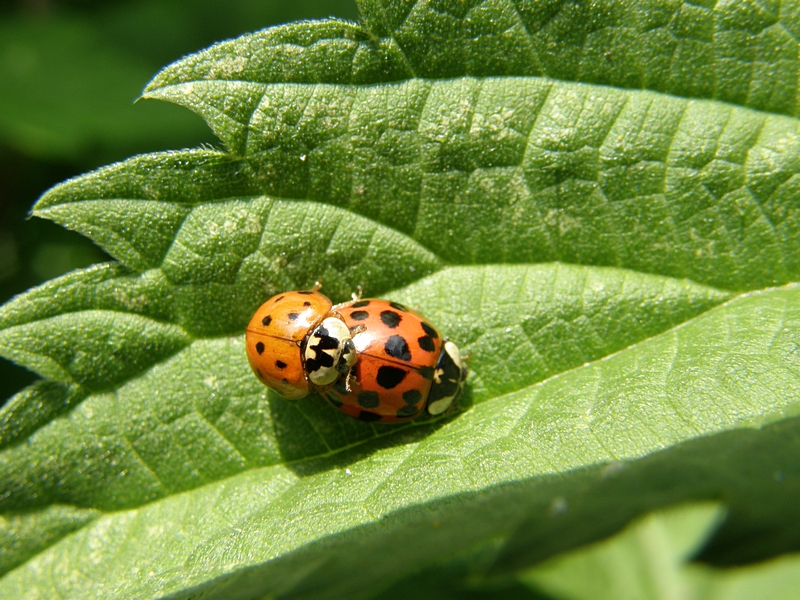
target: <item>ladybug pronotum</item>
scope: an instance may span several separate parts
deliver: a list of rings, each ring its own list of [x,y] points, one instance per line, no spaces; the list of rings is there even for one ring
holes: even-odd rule
[[[440,415],[450,408],[461,392],[467,371],[457,346],[442,337],[436,328],[419,314],[397,303],[375,299],[360,299],[334,306],[326,296],[314,290],[289,292],[272,297],[257,310],[246,330],[246,348],[249,362],[259,380],[286,399],[299,399],[316,390],[344,413],[364,421],[404,422],[423,414]]]

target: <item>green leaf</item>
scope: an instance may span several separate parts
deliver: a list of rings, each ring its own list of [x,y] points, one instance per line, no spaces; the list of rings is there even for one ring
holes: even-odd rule
[[[556,598],[590,599],[636,599],[689,598],[694,596],[689,582],[682,577],[681,569],[699,548],[724,517],[724,511],[713,505],[691,505],[650,515],[633,524],[612,539],[557,558],[520,575],[521,580],[535,588],[543,589]]]
[[[374,580],[393,579],[396,565],[411,560],[426,566],[376,596],[382,600],[413,597],[541,598],[519,582],[519,575],[537,570],[536,565],[560,552],[570,557],[575,546],[610,537],[635,516],[671,505],[700,501],[725,502],[728,517],[699,557],[716,565],[729,567],[795,548],[800,528],[796,519],[800,498],[800,478],[794,476],[800,463],[800,418],[789,418],[755,430],[746,428],[694,439],[634,461],[618,461],[489,488],[475,494],[463,494],[428,503],[417,519],[410,519],[406,510],[383,521],[381,535],[341,536],[336,542],[336,558],[327,560],[301,584],[301,590],[312,595],[333,586],[344,595],[355,592],[361,581],[340,582],[336,574],[374,561],[375,556],[385,557],[385,570],[378,572]],[[299,553],[295,560],[314,561],[328,549],[324,547]],[[641,583],[656,585],[658,580],[645,577]],[[630,573],[634,561],[619,565]],[[770,586],[768,571],[760,582]],[[702,538],[702,527],[691,533]],[[727,568],[725,576],[741,571]],[[463,550],[454,555],[453,546]]]
[[[63,439],[71,438],[75,452],[82,452],[87,439],[99,435],[100,415],[109,415],[103,439],[123,448],[129,443],[134,454],[116,465],[110,465],[105,454],[85,455],[82,463],[110,484],[82,491],[59,483],[64,466],[43,462],[18,471],[7,483],[23,494],[6,500],[20,507],[47,501],[38,482],[36,495],[24,491],[33,479],[46,485],[64,503],[119,509],[150,500],[154,489],[159,496],[193,487],[245,469],[326,454],[396,429],[396,425],[377,429],[340,416],[316,397],[291,404],[267,395],[243,358],[243,342],[239,327],[217,332],[218,338],[203,338],[202,316],[225,310],[220,297],[208,296],[182,307],[183,297],[155,270],[136,275],[110,265],[71,274],[31,292],[8,305],[3,350],[30,368],[67,363],[70,370],[62,383],[78,385],[89,396],[63,420],[56,420],[28,439],[25,447],[5,455],[12,462],[29,460],[30,455],[64,454]],[[448,268],[392,297],[422,307],[471,354],[474,399],[478,402],[518,390],[666,330],[724,301],[729,295],[694,284],[611,269],[591,269],[562,265]],[[55,318],[86,323],[80,335],[62,334],[55,339],[70,339],[70,349],[52,343]],[[126,484],[119,474],[128,470],[152,482],[144,488]],[[460,305],[442,301],[451,289],[461,289],[468,301]],[[92,357],[93,371],[84,372],[73,356]],[[103,353],[96,346],[116,340],[117,352]],[[31,401],[24,395],[7,410],[19,410]],[[149,326],[156,335],[150,343],[142,345],[142,336]],[[484,292],[495,288],[514,293],[499,298]],[[259,302],[256,291],[251,309],[240,315],[246,319]],[[180,320],[183,330],[158,322]],[[201,318],[195,323],[183,321],[185,314]],[[99,381],[107,381],[112,389],[98,388]],[[516,348],[510,356],[497,348]],[[170,351],[170,358],[158,353],[160,347]],[[204,450],[195,456],[187,447]],[[185,330],[197,332],[192,340]],[[479,307],[471,318],[469,308]]]
[[[559,557],[520,575],[522,581],[557,598],[604,600],[690,598],[705,598],[718,600],[757,597],[777,600],[794,598],[800,586],[800,555],[796,554],[745,569],[715,570],[686,563],[718,523],[724,512],[714,505],[691,505],[650,515],[640,520],[612,539]]]
[[[103,564],[68,593],[86,598],[99,576],[106,586],[130,585],[144,593],[168,592],[234,573],[236,566],[254,565],[374,521],[403,508],[520,479],[539,477],[605,461],[631,459],[697,435],[771,420],[796,404],[798,370],[785,360],[792,333],[800,326],[800,288],[792,288],[748,296],[712,310],[687,324],[633,346],[608,359],[479,404],[444,427],[376,428],[346,418],[314,398],[290,404],[262,393],[242,360],[242,341],[198,341],[186,352],[118,390],[116,395],[94,395],[60,419],[3,453],[7,508],[58,503],[109,511],[159,501],[108,515],[6,576],[9,594],[33,584],[29,578],[49,561],[65,559],[113,527],[118,544],[135,537],[137,549],[121,553],[109,547],[101,554],[117,564],[114,570]],[[741,384],[737,371],[750,372],[749,386],[769,390],[759,402],[736,391]],[[196,560],[197,575],[186,574],[177,564],[202,548],[206,548]],[[142,569],[141,576],[129,579],[123,558]],[[182,542],[163,529],[169,522],[183,529]],[[250,556],[243,563],[220,562],[212,556]],[[89,477],[68,468],[78,457]],[[161,523],[150,536],[141,529],[148,522]],[[232,382],[218,379],[215,373],[231,373]],[[195,398],[195,407],[181,402],[183,397]],[[310,452],[299,462],[298,447]],[[170,391],[170,384],[184,391],[185,396]],[[333,450],[357,447],[341,456]],[[283,414],[296,411],[300,414],[292,420]],[[440,275],[457,281],[447,269]],[[426,279],[413,287],[427,289]],[[372,445],[358,444],[375,437]]]
[[[800,554],[791,554],[762,564],[758,564],[751,567],[722,572],[700,569],[696,572],[690,572],[696,581],[695,586],[701,589],[707,598],[715,600],[744,600],[758,596],[778,600],[795,598],[800,587]]]
[[[560,553],[609,536],[637,516],[676,502],[722,500],[731,516],[707,549],[711,561],[757,560],[796,549],[800,483],[797,466],[800,324],[800,138],[794,103],[796,57],[785,58],[784,32],[794,31],[795,3],[762,9],[735,2],[709,8],[655,1],[644,8],[615,1],[584,7],[538,2],[361,2],[364,24],[330,20],[290,24],[225,42],[169,66],[150,83],[144,96],[176,102],[202,114],[227,148],[141,155],[63,183],[38,200],[33,213],[85,234],[120,262],[71,273],[22,295],[0,309],[0,352],[46,379],[18,394],[0,412],[0,525],[12,540],[0,555],[0,596],[227,598],[278,597],[408,597],[419,574],[443,590],[509,591],[530,596],[514,575]],[[259,304],[278,291],[308,287],[321,278],[333,301],[343,301],[361,284],[366,294],[398,300],[423,312],[469,356],[470,374],[460,412],[448,418],[379,426],[350,419],[316,396],[289,403],[268,392],[252,375],[244,355],[242,330]]]
[[[68,386],[51,382],[41,381],[35,383],[15,396],[12,402],[0,412],[0,449],[24,439],[39,428],[68,410],[82,400],[86,394],[77,386]]]
[[[251,34],[213,47],[167,67],[151,83],[150,90],[187,81],[222,81],[368,84],[412,78],[445,79],[463,76],[534,76],[635,89],[647,89],[682,97],[707,98],[775,113],[797,115],[797,78],[799,63],[795,47],[800,27],[800,16],[794,3],[771,2],[757,5],[743,2],[688,4],[658,0],[638,4],[623,0],[603,0],[586,4],[532,0],[484,0],[415,2],[390,0],[360,0],[359,6],[364,26],[339,21],[307,22]]]
[[[408,235],[449,263],[538,262],[560,261],[613,266],[695,280],[727,289],[753,289],[795,280],[800,272],[800,215],[792,203],[800,169],[800,141],[795,120],[712,103],[530,78],[435,81],[414,80],[401,84],[368,87],[215,82],[171,85],[148,94],[178,101],[202,113],[235,156],[208,153],[146,156],[55,188],[37,204],[34,212],[87,234],[121,260],[129,260],[126,247],[146,245],[150,230],[127,226],[125,239],[112,238],[98,220],[81,218],[98,201],[128,196],[143,200],[139,213],[153,202],[197,203],[197,186],[204,186],[201,198],[217,201],[233,196],[263,194],[311,200],[340,207],[365,216]],[[119,172],[131,174],[122,190],[116,180]],[[224,108],[252,113],[245,119]],[[188,184],[185,191],[173,182],[179,177]],[[138,182],[154,168],[160,174]]]

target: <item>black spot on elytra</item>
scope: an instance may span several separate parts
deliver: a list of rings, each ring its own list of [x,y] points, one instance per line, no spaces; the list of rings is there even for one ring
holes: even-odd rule
[[[411,354],[406,340],[402,337],[398,335],[392,335],[386,342],[384,348],[387,354],[395,358],[405,361],[411,361]]]
[[[418,338],[418,343],[420,347],[425,351],[430,352],[435,352],[435,344],[432,338],[426,335]]]
[[[277,298],[276,298],[274,302],[277,303],[281,301],[285,296],[281,295],[283,296],[281,296]]]
[[[278,369],[282,369],[286,368],[287,364],[282,361],[278,360],[276,360],[275,364]]]
[[[397,418],[409,418],[414,416],[418,414],[419,410],[416,406],[411,405],[407,405],[399,409],[396,414]]]
[[[381,312],[380,315],[381,320],[387,327],[392,328],[396,328],[399,324],[403,318],[399,314],[393,311],[386,310]]]
[[[364,391],[358,394],[357,400],[359,405],[364,408],[374,408],[378,407],[380,403],[380,399],[377,392],[368,391]]]
[[[368,306],[370,303],[370,301],[366,300],[355,301],[351,306],[354,308],[359,308]]]
[[[407,371],[401,368],[390,366],[381,366],[378,370],[376,381],[383,389],[392,389],[401,383],[407,374]]]
[[[382,419],[381,415],[374,413],[366,411],[361,411],[358,416],[358,419],[363,421],[370,422],[380,421]]]
[[[257,342],[255,347],[258,354],[260,355],[264,352],[265,348],[264,344],[261,341]]]
[[[259,379],[263,379],[264,377],[260,370],[258,369],[256,369],[256,373],[259,378]]]
[[[360,321],[364,320],[368,318],[369,314],[367,311],[353,311],[350,315],[350,316],[353,320]]]
[[[288,314],[288,319],[291,321],[295,321],[299,316],[299,314],[293,312]]]
[[[389,302],[390,306],[394,308],[403,312],[408,312],[408,309],[404,306],[398,303],[394,302]]]
[[[409,390],[403,393],[402,397],[405,402],[410,405],[414,405],[418,403],[422,398],[422,393],[418,390]]]
[[[425,333],[432,338],[435,339],[439,337],[439,335],[435,328],[434,328],[426,322],[422,322],[422,327]]]
[[[306,295],[310,295],[314,293],[313,291],[303,290],[305,291],[298,291],[299,294]]]
[[[268,315],[262,319],[262,325],[266,327],[269,326],[272,320],[271,316]]]
[[[309,307],[311,306],[311,302],[307,301],[306,300],[303,304],[304,307]]]
[[[287,378],[283,378],[282,381],[283,384],[289,385],[290,383],[288,379]]]
[[[434,368],[425,366],[419,368],[418,371],[421,376],[427,380],[432,381],[434,373]]]

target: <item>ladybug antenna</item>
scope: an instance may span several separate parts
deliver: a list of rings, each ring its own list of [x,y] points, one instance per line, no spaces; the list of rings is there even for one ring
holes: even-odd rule
[[[356,286],[356,292],[352,293],[351,296],[353,301],[359,301],[361,298],[363,293],[363,289],[361,285],[360,284]]]
[[[321,278],[317,280],[316,280],[313,286],[312,290],[316,292],[320,290],[323,284],[323,280]]]

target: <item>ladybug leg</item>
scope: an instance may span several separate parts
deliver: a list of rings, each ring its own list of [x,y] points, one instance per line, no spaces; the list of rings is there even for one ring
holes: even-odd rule
[[[367,327],[363,325],[358,325],[350,328],[350,333],[352,337],[354,337],[359,334],[367,330]]]
[[[472,353],[462,355],[462,373],[461,382],[465,381],[468,374],[468,367],[470,360],[471,362]]]
[[[315,282],[312,289],[313,291],[317,292],[321,289],[323,284],[323,279],[319,279],[315,281]]]
[[[333,384],[328,385],[325,389],[333,387],[336,393],[345,395],[351,393],[353,389],[351,383],[354,379],[354,368],[350,368],[346,373],[341,375]],[[337,397],[335,393],[333,397]]]
[[[361,285],[360,284],[356,286],[356,292],[355,292],[351,294],[352,300],[353,301],[359,301],[361,298],[363,293],[363,289]]]
[[[345,379],[345,387],[346,393],[350,394],[352,390],[351,381],[354,376],[354,369],[351,368],[348,372]]]

